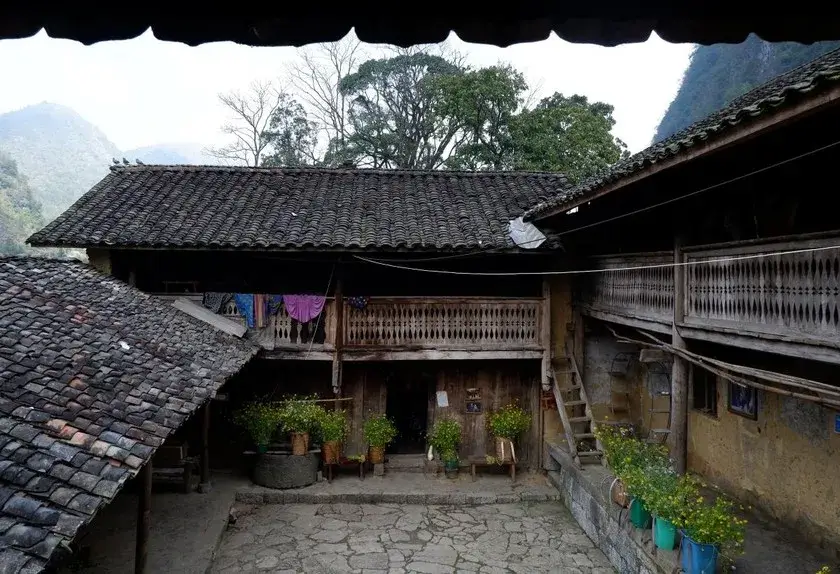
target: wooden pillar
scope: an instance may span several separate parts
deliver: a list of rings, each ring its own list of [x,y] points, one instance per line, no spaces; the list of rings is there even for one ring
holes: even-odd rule
[[[670,431],[668,439],[671,456],[675,462],[676,470],[680,473],[684,473],[687,465],[687,434],[688,412],[688,361],[677,355],[673,355],[671,386],[671,403],[672,413]],[[682,240],[678,236],[675,240],[674,255],[674,311],[672,327],[672,345],[678,349],[686,349],[686,344],[679,331],[678,325],[682,323],[684,318],[685,288],[685,270],[683,265]]]
[[[544,430],[541,395],[543,391],[547,391],[551,388],[552,382],[550,377],[552,356],[551,323],[551,286],[548,278],[543,280],[542,291],[542,304],[540,325],[542,330],[540,334],[542,350],[540,389],[536,398],[536,410],[533,414],[533,421],[537,428],[535,433],[536,443],[534,447],[536,451],[536,469],[542,469],[543,465],[544,439]]]
[[[152,477],[152,463],[150,459],[141,470],[138,478],[140,482],[136,531],[135,574],[145,574],[147,570],[148,544],[150,529],[151,497]]]
[[[211,489],[209,449],[209,434],[211,414],[211,409],[212,399],[206,402],[202,410],[201,448],[202,446],[201,459],[200,476],[199,493],[208,493]]]
[[[342,390],[342,349],[344,340],[344,317],[343,284],[340,274],[336,281],[335,296],[335,321],[334,352],[332,368],[332,388],[336,397],[340,397]],[[337,401],[335,404],[337,410],[340,407]]]

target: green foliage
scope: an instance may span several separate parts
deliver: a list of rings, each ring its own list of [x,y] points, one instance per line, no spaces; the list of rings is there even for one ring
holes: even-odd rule
[[[610,134],[615,122],[612,115],[614,106],[599,102],[589,102],[585,96],[574,95],[569,98],[555,92],[551,97],[545,98],[532,110],[525,110],[511,119],[509,128],[513,152],[512,162],[515,169],[521,170],[562,172],[573,181],[579,181],[595,174],[628,154],[625,143]]]
[[[384,447],[391,443],[397,435],[397,429],[393,423],[386,415],[383,414],[379,415],[372,415],[363,423],[363,432],[365,439],[371,447]]]
[[[280,410],[274,403],[254,402],[247,404],[235,412],[233,418],[234,422],[246,430],[256,445],[261,446],[268,445],[277,429],[281,423]]]
[[[319,424],[323,419],[324,409],[320,406],[311,398],[298,398],[294,397],[283,401],[278,405],[280,422],[284,431],[290,433],[310,433],[319,429]]]
[[[327,410],[323,409],[319,423],[320,433],[320,438],[325,442],[329,442],[334,441],[339,442],[343,441],[347,433],[347,422],[345,410]]]
[[[508,404],[490,415],[488,424],[493,435],[499,437],[511,440],[515,440],[517,438],[530,427],[532,418],[530,414],[527,413],[516,404]]]
[[[820,42],[810,45],[805,45],[788,42],[780,43],[768,43],[752,35],[740,44],[720,44],[695,48],[677,94],[665,113],[657,129],[654,141],[660,141],[681,130],[721,108],[737,97],[778,75],[786,72],[840,46],[840,42]]]
[[[316,124],[307,118],[304,108],[292,97],[284,93],[279,95],[279,103],[270,118],[268,128],[264,135],[270,146],[271,153],[264,155],[262,163],[267,166],[287,166],[294,167],[308,165],[314,163],[314,149],[316,138]]]
[[[439,454],[441,460],[446,461],[458,460],[457,448],[461,438],[461,426],[459,422],[453,419],[441,419],[436,421],[432,431],[428,437],[429,443]]]
[[[721,547],[723,553],[729,556],[742,552],[745,533],[746,520],[740,519],[734,514],[734,503],[719,495],[712,505],[706,504],[702,497],[695,498],[694,503],[688,510],[684,526],[686,532],[693,541],[703,544],[713,544]]]
[[[6,255],[23,253],[28,249],[24,241],[44,224],[40,205],[34,198],[27,180],[19,171],[16,162],[0,150],[0,255]]]

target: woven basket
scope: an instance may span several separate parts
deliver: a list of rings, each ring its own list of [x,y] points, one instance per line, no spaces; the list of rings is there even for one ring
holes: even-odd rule
[[[369,460],[371,464],[379,464],[384,463],[384,447],[375,447],[371,446],[369,449]]]
[[[325,464],[337,464],[340,456],[340,443],[337,441],[330,441],[322,443],[322,453]]]
[[[496,459],[500,464],[505,463],[510,463],[512,460],[513,451],[512,442],[508,439],[500,437],[495,437],[495,443]]]
[[[303,455],[307,454],[309,445],[309,433],[291,433],[292,455]]]

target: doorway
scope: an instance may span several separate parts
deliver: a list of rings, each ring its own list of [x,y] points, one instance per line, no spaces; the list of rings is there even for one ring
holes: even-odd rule
[[[387,451],[393,454],[422,454],[425,450],[429,401],[431,385],[429,381],[422,377],[411,376],[406,373],[395,377],[388,381],[386,404],[386,413],[394,422],[398,432],[398,436]]]

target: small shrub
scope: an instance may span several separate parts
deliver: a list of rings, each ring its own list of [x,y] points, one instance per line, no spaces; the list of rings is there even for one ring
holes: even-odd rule
[[[712,544],[718,546],[723,554],[729,555],[740,554],[743,548],[746,520],[740,519],[735,515],[733,502],[719,495],[713,504],[706,504],[702,497],[695,498],[692,505],[688,508],[684,526],[685,531],[693,541],[703,544]]]
[[[363,432],[365,439],[371,447],[377,448],[386,446],[392,442],[397,435],[397,429],[393,423],[386,415],[383,414],[379,415],[371,415],[364,423],[363,428]]]
[[[429,442],[432,446],[439,454],[442,461],[453,461],[458,460],[457,447],[461,438],[461,425],[455,419],[441,419],[436,421],[432,431],[428,437]]]
[[[508,404],[490,415],[489,422],[489,426],[493,436],[514,440],[529,428],[531,424],[531,415],[527,413],[515,404]]]
[[[235,423],[245,429],[257,446],[267,446],[271,441],[273,436],[281,422],[280,417],[280,412],[276,405],[270,403],[255,402],[247,404],[235,412],[233,419]]]
[[[325,442],[339,442],[343,441],[347,433],[347,423],[345,410],[322,410],[321,417],[319,423],[321,439]]]
[[[324,409],[321,407],[310,398],[291,398],[280,403],[279,410],[280,421],[285,432],[292,433],[310,433],[318,429],[319,424],[323,416]]]

